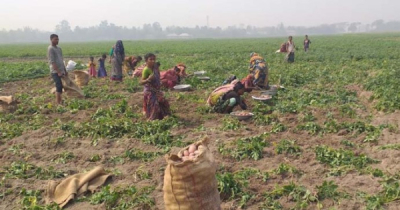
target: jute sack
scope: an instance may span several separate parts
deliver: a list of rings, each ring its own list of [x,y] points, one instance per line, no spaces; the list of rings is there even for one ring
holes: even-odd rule
[[[73,71],[73,72],[75,76],[75,82],[78,87],[82,88],[82,87],[87,85],[89,81],[89,75],[86,71],[82,71],[76,70],[77,71]]]
[[[0,96],[0,113],[6,113],[10,112],[10,113],[14,112],[17,108],[17,102],[14,100],[13,96]]]
[[[84,96],[84,94],[82,90],[67,76],[64,76],[60,79],[62,79],[63,88],[66,95],[70,97],[74,97],[83,98]]]
[[[182,162],[183,151],[189,149],[187,147],[179,151],[178,155],[167,155],[166,160],[168,164],[165,171],[164,180],[164,187],[163,185],[165,208],[167,210],[220,210],[220,198],[217,185],[216,174],[217,166],[212,154],[207,146],[208,142],[207,138],[194,144],[198,147],[199,154],[195,159]]]

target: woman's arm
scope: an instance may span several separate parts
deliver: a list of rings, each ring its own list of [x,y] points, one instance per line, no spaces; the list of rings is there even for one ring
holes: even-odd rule
[[[145,79],[142,78],[139,82],[140,85],[144,85],[151,82],[151,78],[149,77]]]
[[[139,82],[139,84],[143,85],[146,84],[150,83],[153,80],[154,76],[153,72],[151,72],[151,70],[146,67],[143,71],[142,73],[142,77]]]
[[[240,98],[240,101],[239,106],[243,109],[241,110],[246,110],[247,108],[247,107],[246,103],[242,100]]]

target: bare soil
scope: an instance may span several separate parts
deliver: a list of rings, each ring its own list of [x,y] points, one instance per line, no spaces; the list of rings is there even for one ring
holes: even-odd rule
[[[271,145],[278,142],[282,139],[295,139],[303,152],[297,157],[276,154],[273,145],[264,150],[264,156],[260,161],[248,160],[239,161],[221,156],[217,149],[217,142],[228,143],[241,137],[257,135],[271,130],[271,126],[256,126],[252,120],[242,122],[243,128],[237,131],[225,131],[221,130],[223,114],[208,114],[204,115],[197,113],[195,108],[203,104],[176,99],[176,94],[171,93],[169,100],[175,115],[185,124],[172,130],[172,135],[184,135],[183,142],[192,142],[199,139],[203,136],[209,136],[211,140],[210,148],[220,166],[231,172],[237,171],[246,167],[256,168],[262,171],[269,171],[275,169],[282,163],[288,163],[303,172],[301,176],[276,176],[264,183],[258,179],[250,179],[248,189],[256,195],[254,199],[250,201],[246,209],[258,209],[263,201],[263,193],[273,190],[276,185],[286,184],[292,181],[305,187],[315,193],[316,187],[322,184],[324,180],[333,180],[339,187],[339,191],[347,192],[352,198],[342,200],[338,203],[330,200],[323,201],[324,209],[334,206],[338,209],[365,209],[365,202],[357,196],[358,191],[370,194],[375,194],[381,191],[380,179],[369,175],[362,175],[355,171],[338,177],[328,177],[327,173],[330,168],[318,162],[313,149],[318,145],[326,145],[336,148],[343,148],[340,142],[351,134],[341,133],[312,136],[305,132],[294,131],[298,123],[298,114],[280,114],[279,121],[288,127],[287,131],[270,135]],[[112,188],[134,185],[138,187],[153,185],[157,188],[152,194],[156,204],[155,209],[164,209],[163,204],[162,180],[166,161],[162,155],[151,162],[133,161],[126,160],[123,164],[109,162],[110,158],[122,155],[128,148],[135,148],[145,151],[157,151],[157,147],[146,145],[137,139],[125,138],[110,140],[106,139],[99,141],[98,146],[92,146],[90,138],[68,138],[59,146],[51,142],[64,132],[51,126],[57,120],[65,121],[86,122],[98,108],[111,106],[120,100],[109,100],[105,101],[100,98],[90,99],[97,104],[91,109],[79,111],[73,114],[69,112],[44,114],[45,118],[44,126],[37,130],[25,132],[21,136],[0,143],[0,174],[5,166],[9,166],[13,162],[22,160],[44,168],[51,166],[68,174],[83,172],[99,165],[103,165],[107,170],[121,172],[115,175],[111,183]],[[362,144],[360,138],[352,141],[364,146],[353,150],[366,154],[370,157],[383,162],[370,165],[392,174],[400,170],[400,151],[392,150],[378,150],[379,146],[387,144],[397,143],[400,134],[385,129],[377,144]],[[7,188],[14,192],[0,200],[0,209],[21,209],[19,191],[24,188],[34,190],[44,190],[48,180],[39,180],[34,178],[24,179],[7,179]],[[2,84],[0,95],[16,95],[22,93],[27,93],[34,97],[42,96],[39,90],[50,90],[53,86],[50,76],[38,79]],[[368,100],[370,93],[357,86],[353,86],[348,88],[356,91],[361,102],[367,108],[356,110],[361,117],[374,113],[372,124],[377,125],[384,123],[391,123],[400,126],[399,118],[400,113],[385,114],[374,111]],[[106,94],[114,93],[126,96],[130,106],[134,107],[137,113],[142,113],[142,92],[130,93],[124,90],[124,85],[112,83],[107,80],[98,80],[98,86],[109,85],[109,90]],[[76,202],[69,205],[67,209],[106,209],[104,205],[91,205],[87,202]],[[58,164],[52,161],[58,154],[69,151],[73,153],[76,158],[65,164]],[[145,170],[153,175],[151,180],[141,180],[137,178],[136,173],[138,169]],[[327,110],[313,109],[312,111],[318,122],[323,122]],[[224,200],[222,204],[223,209],[238,209],[237,202]],[[25,155],[16,155],[10,152],[10,147],[20,144],[24,145],[20,152]],[[280,200],[286,210],[295,204],[285,198]],[[92,162],[88,161],[93,155],[98,155],[102,158],[100,162]],[[204,90],[183,93],[204,96]],[[398,209],[398,202],[389,204],[388,209]],[[54,97],[47,97],[44,103],[54,103]],[[251,110],[252,104],[250,94],[247,100]],[[205,127],[204,131],[195,130],[201,125]],[[339,116],[338,110],[328,110]],[[317,209],[316,205],[312,205],[307,209]],[[341,121],[352,121],[352,119],[341,118]],[[172,148],[171,152],[176,152],[180,148]],[[6,189],[1,186],[0,193]],[[143,118],[134,120],[146,120]]]

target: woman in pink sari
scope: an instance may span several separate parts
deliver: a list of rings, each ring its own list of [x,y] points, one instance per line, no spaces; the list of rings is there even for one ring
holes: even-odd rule
[[[180,83],[181,77],[181,69],[176,66],[172,69],[166,70],[167,71],[160,72],[161,84],[164,87],[168,89],[172,89],[175,86]]]

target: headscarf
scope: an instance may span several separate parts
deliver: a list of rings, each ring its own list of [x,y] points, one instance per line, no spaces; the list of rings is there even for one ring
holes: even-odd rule
[[[121,40],[118,40],[115,46],[115,53],[119,54],[124,55],[125,58],[125,53],[123,44]]]
[[[186,65],[183,63],[179,63],[175,66],[184,66],[182,67],[186,68]]]
[[[254,52],[253,51],[250,55],[250,57],[257,56],[258,56],[258,54]]]
[[[245,86],[239,81],[234,84],[234,88],[233,88],[236,93],[237,91],[245,88]]]

